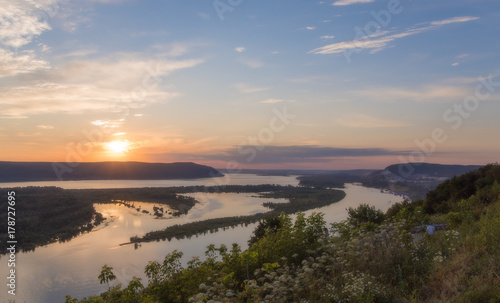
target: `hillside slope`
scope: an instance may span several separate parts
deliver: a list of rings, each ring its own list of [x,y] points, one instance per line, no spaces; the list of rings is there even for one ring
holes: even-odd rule
[[[224,176],[219,171],[211,167],[188,162],[166,163],[121,162],[93,162],[71,163],[71,165],[64,163],[38,162],[0,162],[0,182],[48,181],[63,180],[147,180],[174,179],[190,179],[215,177]]]

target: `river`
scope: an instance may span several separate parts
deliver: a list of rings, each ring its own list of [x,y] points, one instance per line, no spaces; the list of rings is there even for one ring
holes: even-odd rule
[[[20,253],[16,256],[16,302],[37,302],[42,303],[64,302],[64,296],[68,294],[80,299],[84,297],[101,293],[107,289],[107,285],[101,285],[97,279],[102,265],[106,264],[113,267],[117,278],[111,285],[121,283],[126,286],[133,276],[143,278],[143,284],[147,284],[147,279],[144,274],[144,268],[150,260],[162,261],[165,255],[176,249],[184,253],[183,264],[195,256],[203,257],[206,246],[237,243],[246,248],[246,243],[255,227],[255,224],[237,227],[188,239],[144,243],[137,249],[132,245],[119,246],[120,243],[128,242],[131,236],[144,234],[149,231],[161,229],[171,225],[224,216],[243,215],[266,211],[261,202],[271,200],[256,197],[252,194],[223,193],[215,194],[193,193],[189,195],[204,201],[192,209],[187,215],[177,218],[169,218],[157,219],[152,216],[138,212],[133,208],[118,205],[104,204],[95,204],[96,210],[104,215],[108,220],[92,232],[81,235],[65,243],[56,243],[37,248],[34,252]],[[224,185],[228,184],[249,185],[265,184],[298,185],[295,176],[263,176],[248,174],[233,174],[218,178],[191,180],[117,181],[70,181],[48,182],[0,183],[0,188],[12,188],[20,186],[56,186],[64,188],[105,188],[152,187],[206,185]],[[400,201],[401,198],[387,193],[353,184],[347,184],[345,189],[346,197],[341,201],[319,209],[306,212],[306,214],[320,211],[325,214],[325,220],[330,223],[342,220],[347,217],[346,207],[355,207],[362,203],[368,203],[386,212],[392,203]],[[8,256],[1,256],[0,261],[0,272],[7,277],[8,268]],[[1,298],[8,302],[7,291],[6,283],[2,283],[0,287]],[[134,204],[144,209],[152,209],[153,204],[138,202]]]

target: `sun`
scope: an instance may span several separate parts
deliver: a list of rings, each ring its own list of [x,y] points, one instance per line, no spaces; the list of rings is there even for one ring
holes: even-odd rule
[[[105,148],[110,151],[116,153],[123,153],[129,150],[130,144],[127,140],[123,140],[125,141],[113,141],[105,143]]]

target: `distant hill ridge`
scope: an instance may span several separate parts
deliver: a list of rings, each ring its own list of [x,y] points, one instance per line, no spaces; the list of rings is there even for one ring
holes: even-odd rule
[[[389,166],[384,169],[384,171],[388,171],[395,175],[402,177],[409,177],[406,175],[427,175],[435,177],[451,177],[464,174],[470,171],[475,170],[481,167],[480,165],[454,165],[438,164],[419,162],[412,162],[414,163],[394,164]]]
[[[71,163],[71,166],[65,163],[39,162],[12,162],[0,161],[0,182],[52,181],[61,180],[138,180],[185,179],[191,179],[217,177],[224,175],[212,167],[189,162],[161,163],[129,162],[91,162]]]

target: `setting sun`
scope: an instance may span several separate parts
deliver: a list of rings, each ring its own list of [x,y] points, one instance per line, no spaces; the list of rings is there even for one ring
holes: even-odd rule
[[[126,140],[124,141],[114,141],[105,143],[105,148],[110,151],[113,152],[117,153],[121,153],[125,152],[129,150],[130,143]]]

